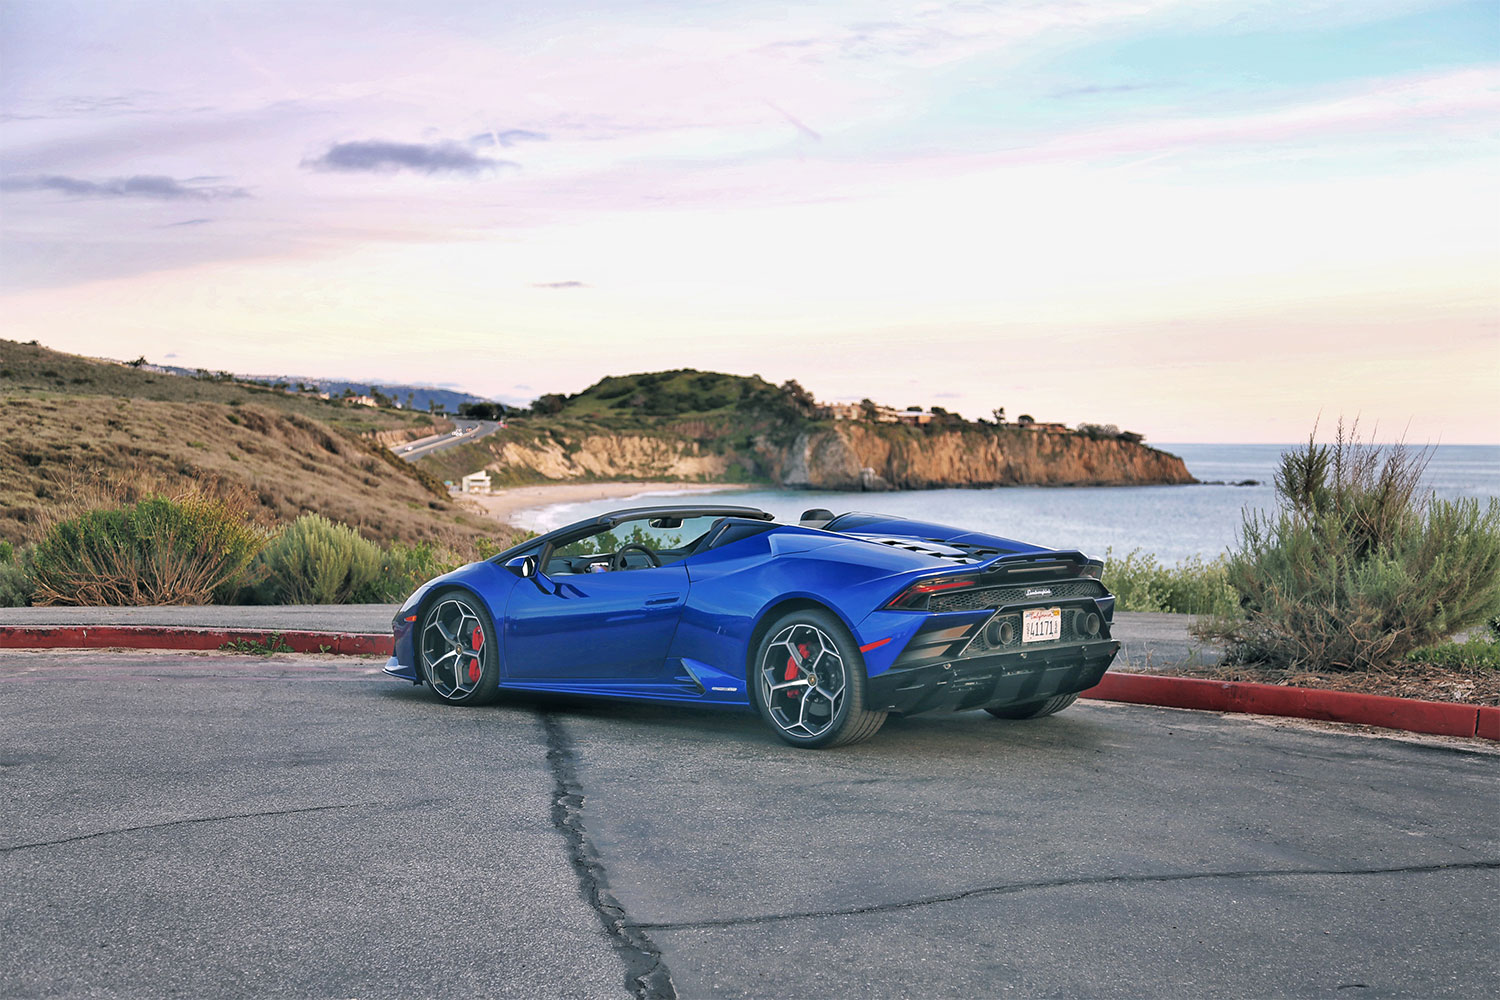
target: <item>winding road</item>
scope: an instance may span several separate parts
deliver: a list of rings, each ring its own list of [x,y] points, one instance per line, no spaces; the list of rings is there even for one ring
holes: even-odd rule
[[[398,445],[392,448],[393,453],[409,462],[413,462],[420,458],[441,450],[488,436],[500,428],[501,424],[495,421],[481,420],[455,420],[455,430],[446,434],[434,435]]]

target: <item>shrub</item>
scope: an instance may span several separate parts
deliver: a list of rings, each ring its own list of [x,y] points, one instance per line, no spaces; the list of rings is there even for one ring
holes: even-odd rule
[[[355,594],[353,600],[357,603],[393,603],[403,600],[423,582],[456,568],[459,560],[453,554],[426,543],[409,546],[399,543],[394,543],[384,552],[379,576],[364,590]]]
[[[383,552],[377,544],[364,538],[352,527],[334,523],[322,515],[304,514],[288,525],[264,546],[251,570],[254,585],[240,597],[259,604],[332,604],[351,603],[356,596],[371,592],[376,586],[382,566]]]
[[[1160,564],[1155,556],[1136,548],[1121,559],[1113,556],[1112,550],[1107,550],[1102,580],[1116,598],[1116,607],[1121,611],[1164,612],[1221,616],[1233,613],[1239,607],[1239,595],[1228,582],[1227,558],[1222,556],[1209,562],[1196,555],[1171,567]]]
[[[1408,662],[1431,665],[1458,670],[1500,670],[1500,639],[1472,638],[1466,642],[1424,646],[1411,651],[1405,658]]]
[[[31,564],[31,551],[25,548],[17,552],[9,542],[0,541],[0,607],[23,607],[32,603],[34,589]]]
[[[1225,644],[1231,659],[1319,669],[1363,669],[1400,660],[1410,651],[1481,623],[1500,610],[1500,501],[1439,500],[1418,491],[1427,457],[1398,445],[1386,451],[1358,439],[1357,428],[1340,426],[1333,446],[1318,445],[1311,436],[1306,446],[1283,455],[1275,483],[1279,511],[1271,516],[1248,515],[1242,526],[1240,547],[1228,560],[1228,580],[1242,595],[1241,615],[1201,625],[1196,634]]]
[[[262,534],[246,522],[244,512],[226,500],[198,494],[175,497],[152,496],[118,508],[88,510],[50,525],[32,553],[34,600],[41,604],[120,605],[205,604],[217,589],[239,578],[264,542]]]

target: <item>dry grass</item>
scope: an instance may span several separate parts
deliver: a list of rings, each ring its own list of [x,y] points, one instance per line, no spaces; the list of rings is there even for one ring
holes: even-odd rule
[[[27,386],[16,356],[43,350],[0,342],[0,541],[35,541],[58,509],[77,510],[99,483],[138,482],[141,489],[175,496],[189,483],[248,494],[257,521],[282,525],[309,511],[355,527],[366,537],[379,542],[433,543],[469,557],[482,539],[504,541],[514,531],[452,503],[383,449],[311,415],[313,402],[273,393],[251,395],[255,402],[235,404],[240,388],[173,376],[172,393],[192,398],[174,399],[67,392],[71,384],[46,392]],[[23,357],[36,371],[79,372],[96,380],[89,385],[138,390],[158,383],[138,381],[150,374],[129,369],[43,352],[52,359]],[[371,412],[357,415],[363,421],[388,419],[388,414]],[[201,397],[214,393],[229,394],[222,402]]]

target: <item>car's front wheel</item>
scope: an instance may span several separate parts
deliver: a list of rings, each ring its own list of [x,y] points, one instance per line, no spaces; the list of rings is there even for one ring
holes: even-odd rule
[[[417,639],[418,657],[422,677],[441,699],[452,704],[477,705],[492,702],[498,693],[499,664],[493,621],[481,602],[467,590],[451,589],[437,594],[428,602]]]
[[[1078,694],[1072,693],[1029,703],[1000,707],[989,707],[984,710],[996,718],[1012,720],[1034,719],[1054,714],[1072,705],[1077,700]]]
[[[887,714],[866,709],[866,677],[862,656],[847,629],[833,614],[812,609],[783,615],[768,629],[756,652],[751,680],[752,692],[761,715],[784,741],[796,747],[813,749],[843,745],[870,738],[884,723]]]

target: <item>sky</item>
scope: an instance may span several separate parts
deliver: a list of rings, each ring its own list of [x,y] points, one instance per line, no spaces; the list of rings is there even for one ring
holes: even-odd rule
[[[687,367],[798,380],[819,398],[944,407],[977,418],[997,407],[1051,421],[1113,423],[1161,442],[1290,442],[1354,416],[1378,438],[1424,443],[1500,443],[1500,20],[1493,2],[1197,0],[912,3],[826,2],[308,2],[0,0],[0,336],[84,354],[231,371],[432,384],[514,402],[583,389],[604,375]]]

